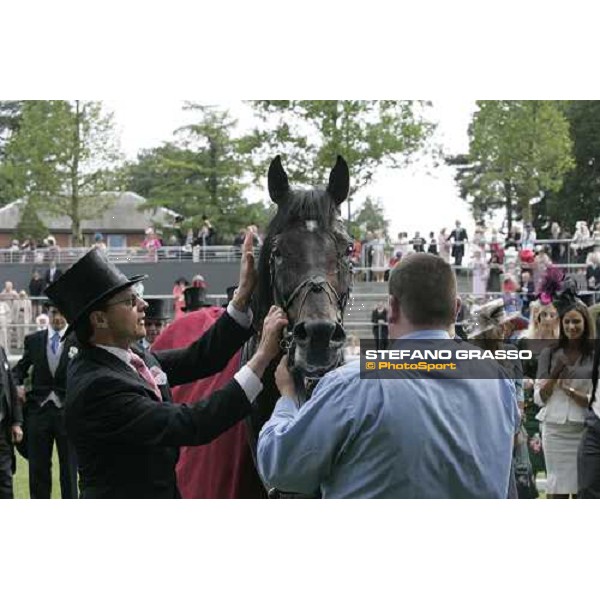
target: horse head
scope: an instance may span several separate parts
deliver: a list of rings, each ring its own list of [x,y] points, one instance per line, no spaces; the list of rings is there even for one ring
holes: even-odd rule
[[[322,188],[298,189],[290,187],[287,175],[278,156],[271,163],[268,174],[268,188],[271,199],[277,206],[277,212],[269,226],[259,260],[259,301],[258,320],[262,320],[271,303],[281,306],[287,314],[289,325],[282,344],[289,351],[289,364],[297,375],[316,379],[342,362],[345,333],[343,327],[344,310],[350,293],[351,275],[350,256],[352,249],[352,242],[341,221],[339,206],[346,200],[349,190],[349,172],[347,164],[340,155],[331,172],[328,185]]]

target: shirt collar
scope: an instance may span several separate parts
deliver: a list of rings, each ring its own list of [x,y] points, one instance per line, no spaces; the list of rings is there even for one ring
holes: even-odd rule
[[[51,340],[55,333],[58,333],[53,328],[49,327],[48,330],[48,339]],[[68,326],[67,326],[62,329],[58,331],[61,340],[62,340],[68,328]]]
[[[129,352],[130,351],[117,347],[101,345],[96,345],[96,347],[101,348],[115,356],[133,369],[132,364],[131,366]]]
[[[418,330],[407,334],[398,339],[450,339],[450,336],[448,332],[444,330],[429,329],[427,330]]]

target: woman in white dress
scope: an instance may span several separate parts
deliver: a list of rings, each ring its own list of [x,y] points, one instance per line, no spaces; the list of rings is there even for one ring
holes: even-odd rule
[[[376,231],[376,238],[372,243],[372,259],[371,268],[375,282],[383,282],[386,268],[385,247],[385,241],[383,231]]]
[[[33,321],[32,310],[32,303],[24,289],[19,292],[19,299],[15,301],[14,306],[13,322],[16,330],[16,346],[19,350],[23,348],[25,336],[29,334],[31,330],[31,325]]]
[[[445,260],[446,262],[450,262],[451,242],[448,241],[448,235],[445,228],[442,228],[438,236],[438,248],[439,256]]]
[[[559,342],[543,350],[540,354],[534,392],[534,401],[542,407],[536,418],[542,423],[542,442],[546,459],[547,482],[547,498],[562,498],[577,497],[577,452],[583,431],[591,385],[593,350],[594,326],[587,307],[568,289],[555,302],[559,315]]]
[[[486,294],[486,287],[488,276],[488,269],[485,258],[480,248],[475,248],[474,251],[472,263],[473,295],[480,301],[484,299]]]

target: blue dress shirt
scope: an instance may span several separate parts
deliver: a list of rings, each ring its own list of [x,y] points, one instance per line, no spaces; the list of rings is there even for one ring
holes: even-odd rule
[[[317,386],[310,400],[299,409],[294,400],[288,397],[280,398],[270,419],[260,432],[257,453],[259,473],[267,485],[288,492],[312,494],[319,490],[323,498],[507,498],[514,435],[520,422],[514,382],[501,376],[496,379],[433,379],[424,375],[399,379],[360,379],[360,361],[353,361],[327,374]],[[406,335],[404,339],[450,339],[445,331],[427,330]]]

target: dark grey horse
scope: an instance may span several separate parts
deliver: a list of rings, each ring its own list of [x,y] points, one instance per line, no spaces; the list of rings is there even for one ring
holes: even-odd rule
[[[289,324],[282,341],[282,352],[288,352],[288,364],[292,371],[301,401],[308,397],[312,388],[320,377],[343,362],[343,349],[346,337],[343,327],[344,312],[351,288],[351,267],[349,257],[352,250],[352,241],[342,223],[339,206],[347,198],[349,190],[349,172],[347,164],[340,155],[330,175],[327,187],[303,190],[290,187],[287,175],[278,156],[271,163],[268,174],[268,186],[270,197],[277,206],[277,211],[268,228],[258,263],[259,280],[253,303],[256,327],[259,332],[263,320],[272,304],[280,305],[287,314]],[[271,414],[279,395],[274,381],[275,361],[264,377],[264,389],[255,404],[256,409],[250,424],[251,446],[255,449],[258,433]],[[250,354],[258,343],[256,339],[249,344]]]

